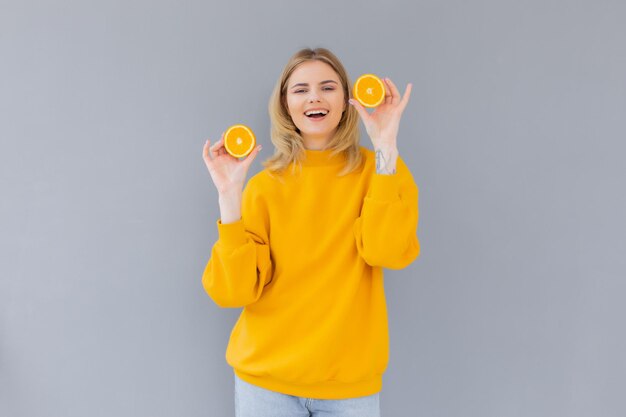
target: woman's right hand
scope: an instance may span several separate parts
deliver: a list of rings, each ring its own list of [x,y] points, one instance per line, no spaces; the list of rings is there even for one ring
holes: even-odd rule
[[[211,146],[209,139],[205,142],[203,150],[203,158],[206,165],[219,194],[227,194],[231,192],[242,192],[245,182],[247,172],[252,162],[261,149],[261,145],[256,146],[242,161],[234,157],[227,152],[224,146],[224,133],[222,133],[221,139]]]

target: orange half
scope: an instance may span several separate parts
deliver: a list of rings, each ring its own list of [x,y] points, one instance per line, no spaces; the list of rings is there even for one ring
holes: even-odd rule
[[[353,97],[357,100],[364,106],[370,108],[376,107],[384,101],[386,89],[382,80],[374,74],[363,74],[355,81],[353,89]]]
[[[227,152],[234,157],[239,158],[246,156],[253,150],[256,144],[256,139],[254,133],[248,126],[241,124],[237,124],[229,127],[224,134],[224,145]]]

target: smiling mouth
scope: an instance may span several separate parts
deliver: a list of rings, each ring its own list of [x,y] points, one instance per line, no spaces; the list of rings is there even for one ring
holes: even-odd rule
[[[310,119],[319,120],[325,118],[329,113],[329,112],[325,115],[318,113],[317,114],[309,115],[308,116],[305,114],[306,117]]]

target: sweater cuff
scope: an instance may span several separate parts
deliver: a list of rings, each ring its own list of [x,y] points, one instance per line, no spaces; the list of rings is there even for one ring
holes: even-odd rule
[[[395,200],[399,199],[400,179],[400,175],[398,173],[389,175],[381,174],[373,174],[368,192],[367,197],[378,200]]]
[[[231,248],[241,246],[247,242],[247,235],[245,231],[244,223],[242,218],[234,222],[226,224],[222,224],[221,218],[216,221],[217,228],[218,230],[219,240],[223,246]]]

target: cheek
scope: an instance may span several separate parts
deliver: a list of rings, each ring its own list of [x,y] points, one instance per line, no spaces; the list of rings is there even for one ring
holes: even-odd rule
[[[290,113],[292,117],[297,116],[300,111],[301,105],[297,101],[292,98],[288,98],[287,101],[287,105]]]
[[[344,105],[344,101],[343,96],[339,96],[334,102],[334,107],[339,110],[339,113],[341,113],[343,109]]]
[[[336,102],[334,107],[338,110],[335,112],[339,119],[342,117],[342,114],[344,110],[344,103],[342,99],[337,102]]]

